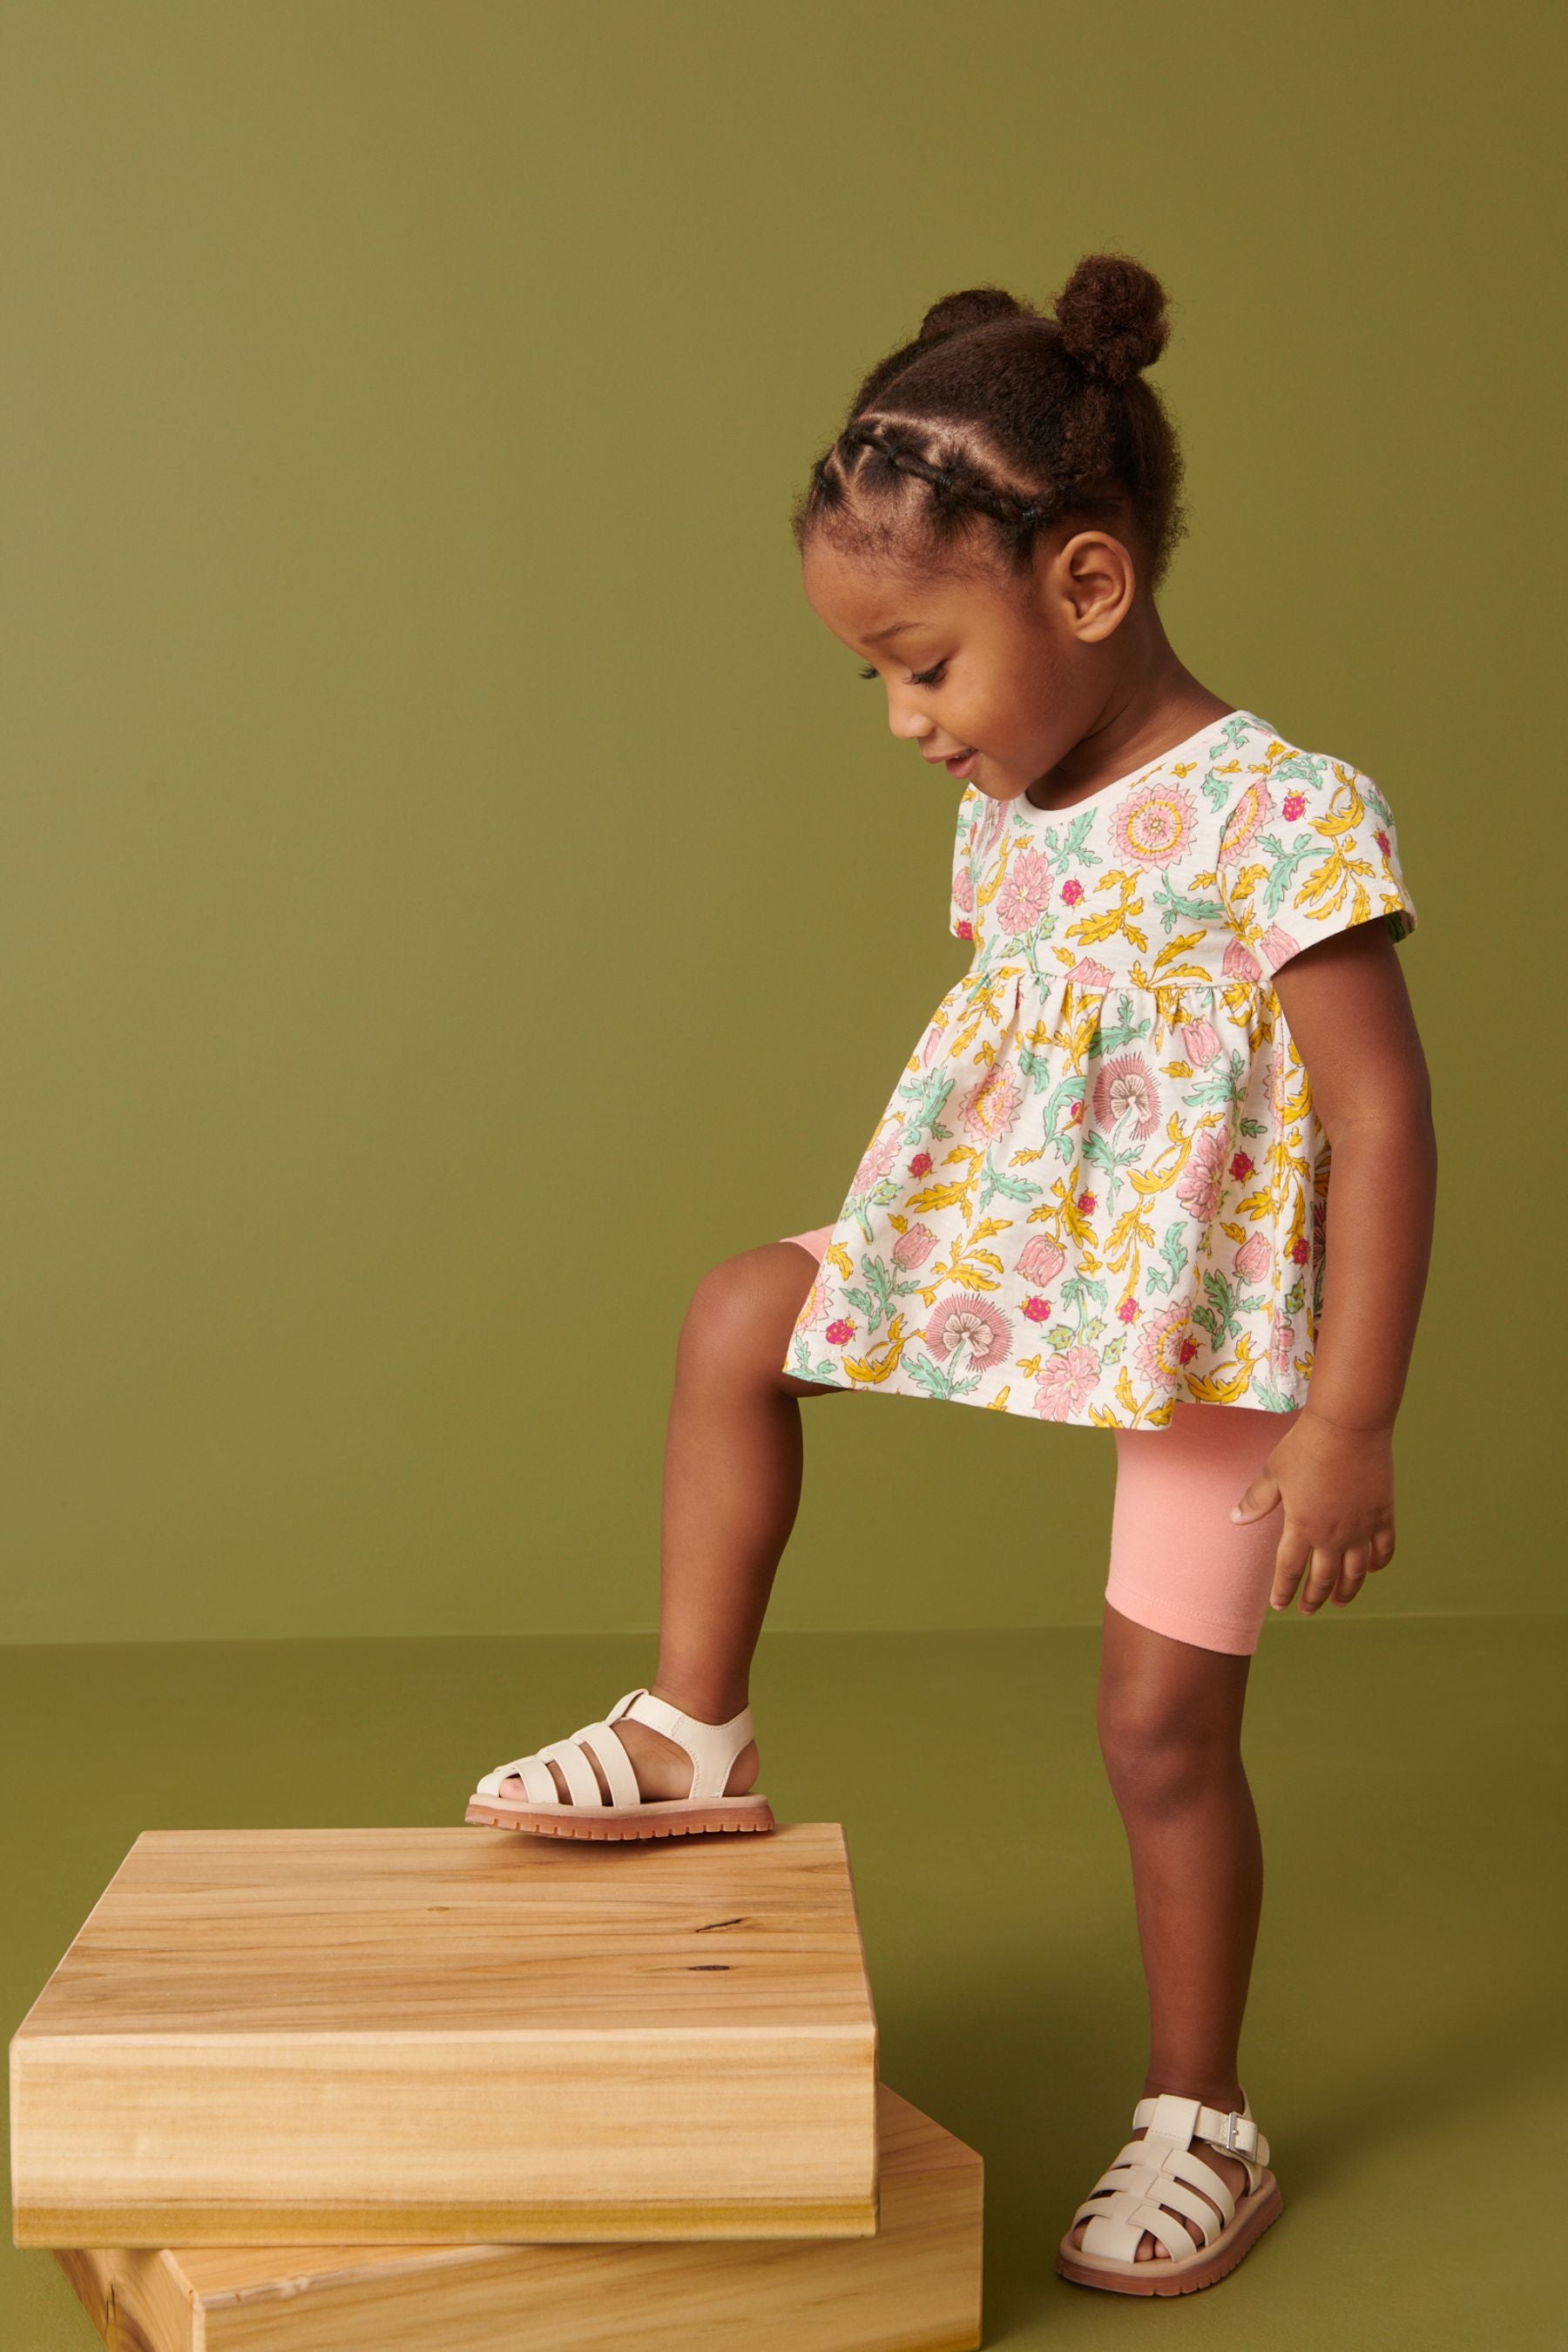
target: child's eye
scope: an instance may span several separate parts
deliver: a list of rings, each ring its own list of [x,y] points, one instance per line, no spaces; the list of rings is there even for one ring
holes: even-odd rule
[[[925,673],[911,674],[909,683],[924,686],[940,684],[947,665],[942,661]],[[861,678],[874,681],[879,675],[874,667],[862,668],[858,674]]]

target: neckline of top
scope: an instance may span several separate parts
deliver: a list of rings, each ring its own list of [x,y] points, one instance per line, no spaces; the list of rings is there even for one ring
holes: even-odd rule
[[[1023,807],[1036,818],[1044,819],[1066,815],[1105,800],[1107,796],[1135,784],[1150,781],[1185,752],[1213,736],[1221,736],[1237,719],[1268,732],[1268,724],[1251,710],[1233,709],[1208,721],[1205,725],[1136,769],[1109,782],[1072,802],[1045,807],[1029,799],[1027,790],[1009,805]]]

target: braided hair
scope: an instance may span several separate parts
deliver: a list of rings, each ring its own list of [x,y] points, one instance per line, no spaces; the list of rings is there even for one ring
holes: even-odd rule
[[[1166,297],[1158,278],[1131,257],[1102,252],[1080,259],[1047,315],[994,286],[950,294],[927,311],[918,337],[881,360],[857,389],[846,427],[816,463],[790,520],[798,550],[819,532],[844,552],[904,571],[964,572],[996,569],[1021,581],[1039,532],[1061,522],[1114,527],[1132,541],[1152,590],[1159,589],[1185,526],[1180,448],[1158,393],[1142,377],[1167,343]]]

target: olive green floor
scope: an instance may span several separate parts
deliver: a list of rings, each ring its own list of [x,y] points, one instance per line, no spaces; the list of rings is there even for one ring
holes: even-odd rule
[[[846,1824],[878,2011],[883,2078],[986,2158],[985,2345],[1266,2344],[1271,2352],[1527,2352],[1563,2341],[1561,2120],[1564,2109],[1563,1670],[1568,1619],[1357,1619],[1270,1620],[1251,1675],[1247,1757],[1264,1826],[1268,1879],[1241,2070],[1284,2190],[1285,2215],[1233,2276],[1197,2296],[1147,2305],[1074,2288],[1054,2277],[1051,2257],[1073,2207],[1124,2140],[1145,2061],[1145,2020],[1121,1829],[1100,1775],[1091,1718],[1098,1632],[764,1636],[752,1685],[765,1790],[781,1817]],[[148,1826],[458,1823],[473,1780],[502,1758],[574,1729],[652,1671],[651,1643],[638,1637],[62,1647],[0,1650],[0,1764],[5,1775],[0,2002],[8,2038],[136,1834]],[[49,2255],[9,2245],[0,2254],[0,2344],[6,2352],[89,2352],[98,2339]]]

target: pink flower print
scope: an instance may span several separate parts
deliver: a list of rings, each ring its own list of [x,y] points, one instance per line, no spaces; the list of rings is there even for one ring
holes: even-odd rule
[[[1111,986],[1116,975],[1108,968],[1087,955],[1079,960],[1066,975],[1068,980],[1085,986],[1097,988]]]
[[[1298,792],[1291,792],[1283,800],[1281,813],[1288,821],[1295,821],[1302,815],[1306,805],[1305,795]]]
[[[922,1178],[930,1173],[933,1163],[931,1153],[922,1150],[915,1153],[910,1160],[909,1171],[912,1176]]]
[[[1121,1301],[1117,1310],[1118,1318],[1125,1323],[1131,1324],[1136,1320],[1140,1310],[1135,1297],[1128,1297]]]
[[[1065,1254],[1057,1244],[1045,1234],[1037,1234],[1026,1241],[1016,1262],[1015,1272],[1024,1281],[1044,1287],[1056,1278],[1066,1264]]]
[[[836,1320],[827,1327],[825,1337],[828,1343],[837,1347],[845,1347],[856,1337],[857,1327],[853,1318],[846,1318]]]
[[[1264,934],[1260,943],[1263,955],[1272,971],[1276,971],[1300,950],[1300,943],[1279,925],[1274,923]]]
[[[1092,1107],[1098,1122],[1110,1128],[1131,1111],[1134,1119],[1132,1133],[1142,1141],[1160,1125],[1161,1109],[1153,1071],[1142,1056],[1129,1052],[1100,1065],[1092,1088]]]
[[[973,933],[972,922],[966,919],[962,919],[954,927],[954,936],[963,940],[973,940]]]
[[[1234,937],[1227,940],[1223,958],[1223,972],[1228,978],[1246,981],[1258,981],[1261,977],[1261,968],[1244,942]]]
[[[1388,856],[1390,850],[1390,837],[1384,829],[1379,828],[1374,833],[1373,837],[1384,857]]]
[[[973,877],[967,864],[963,863],[954,873],[952,884],[952,897],[954,904],[965,914],[973,914]]]
[[[1222,866],[1238,861],[1249,845],[1259,828],[1276,811],[1266,785],[1259,780],[1254,780],[1237,802],[1226,823],[1218,855]]]
[[[1195,805],[1184,787],[1173,779],[1154,778],[1120,805],[1112,828],[1118,855],[1141,866],[1163,867],[1176,861],[1189,846],[1196,820]]]
[[[993,800],[987,794],[986,805],[972,837],[971,858],[984,866],[991,853],[997,845],[1008,821],[1009,803]]]
[[[1282,1375],[1290,1370],[1295,1346],[1295,1332],[1293,1324],[1288,1317],[1277,1315],[1272,1318],[1269,1350],[1270,1360],[1275,1371]]]
[[[1255,1162],[1247,1153],[1238,1150],[1233,1155],[1229,1164],[1229,1172],[1237,1181],[1243,1182],[1253,1172]]]
[[[1307,1263],[1310,1255],[1310,1245],[1306,1235],[1299,1236],[1290,1245],[1289,1255],[1292,1262],[1299,1265]]]
[[[1135,1354],[1139,1370],[1165,1391],[1174,1391],[1182,1348],[1187,1337],[1190,1310],[1186,1302],[1174,1301],[1152,1313],[1146,1321]]]
[[[870,1192],[880,1181],[889,1174],[899,1151],[901,1129],[896,1129],[868,1145],[857,1169],[849,1188],[849,1198],[858,1197]]]
[[[1092,1213],[1097,1205],[1097,1197],[1091,1191],[1086,1191],[1077,1197],[1076,1205],[1080,1214],[1087,1216]]]
[[[1051,1310],[1049,1303],[1037,1295],[1032,1295],[1024,1301],[1023,1311],[1026,1318],[1033,1322],[1042,1322],[1049,1317]]]
[[[1271,1261],[1271,1251],[1267,1236],[1261,1233],[1253,1233],[1236,1251],[1234,1261],[1235,1271],[1241,1279],[1249,1282],[1260,1281],[1268,1270]]]
[[[1084,894],[1083,884],[1076,878],[1070,878],[1063,884],[1060,894],[1062,900],[1070,907],[1075,906],[1082,899]]]
[[[968,1131],[990,1142],[1007,1132],[1024,1102],[1024,1089],[1003,1065],[994,1066],[963,1102],[959,1118]]]
[[[826,1317],[830,1286],[827,1277],[827,1269],[819,1262],[817,1272],[795,1320],[795,1329],[802,1333],[817,1328]]]
[[[1216,1127],[1200,1129],[1194,1137],[1191,1152],[1175,1187],[1177,1197],[1197,1220],[1206,1224],[1216,1213],[1225,1185],[1226,1148],[1225,1137]]]
[[[1008,934],[1020,934],[1033,930],[1049,906],[1054,879],[1049,863],[1045,854],[1030,847],[1015,853],[995,902],[998,919]]]
[[[1080,1342],[1053,1354],[1041,1371],[1033,1406],[1039,1418],[1061,1421],[1077,1412],[1090,1400],[1100,1376],[1100,1361],[1094,1348]]]
[[[937,1244],[937,1235],[922,1222],[918,1222],[894,1242],[891,1252],[893,1264],[902,1270],[912,1270],[924,1263]]]
[[[960,1348],[966,1349],[970,1368],[983,1370],[1005,1356],[1011,1344],[1011,1329],[1004,1315],[988,1300],[972,1292],[957,1292],[939,1302],[921,1333],[933,1356],[943,1362]]]
[[[1205,1018],[1181,1025],[1179,1032],[1184,1058],[1196,1068],[1205,1067],[1219,1056],[1221,1046],[1219,1037],[1212,1024]]]

